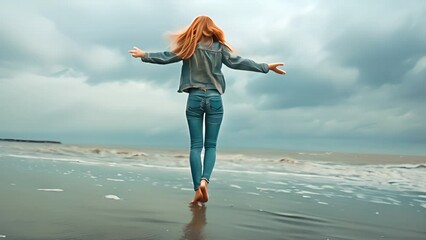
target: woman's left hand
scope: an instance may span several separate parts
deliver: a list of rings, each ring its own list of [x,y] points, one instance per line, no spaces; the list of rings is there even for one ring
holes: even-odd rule
[[[140,49],[136,47],[132,48],[134,49],[128,51],[134,58],[143,57],[145,55],[144,51],[143,51]]]
[[[287,73],[283,70],[278,68],[278,66],[284,66],[284,63],[270,63],[269,65],[268,63],[268,68],[276,73],[281,74],[285,74]]]

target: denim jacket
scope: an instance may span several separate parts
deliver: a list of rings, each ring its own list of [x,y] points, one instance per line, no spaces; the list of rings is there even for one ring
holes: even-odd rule
[[[235,69],[267,73],[269,70],[267,63],[257,63],[249,59],[231,55],[228,49],[218,42],[214,42],[210,47],[199,43],[194,53],[190,58],[183,61],[181,72],[180,84],[178,92],[189,92],[189,88],[197,88],[216,89],[220,94],[224,94],[226,85],[224,77],[221,70],[223,62],[226,66]],[[145,55],[140,59],[144,62],[159,64],[167,64],[177,62],[182,60],[179,56],[169,51],[163,52],[146,52]]]

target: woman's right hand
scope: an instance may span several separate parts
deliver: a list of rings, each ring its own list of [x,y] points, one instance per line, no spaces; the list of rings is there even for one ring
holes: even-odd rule
[[[272,64],[268,64],[268,68],[276,73],[281,74],[285,74],[287,73],[283,70],[278,68],[278,66],[284,66],[284,63],[270,63]]]
[[[134,49],[128,51],[134,58],[143,57],[145,54],[145,52],[144,52],[140,49],[136,47],[132,48]]]

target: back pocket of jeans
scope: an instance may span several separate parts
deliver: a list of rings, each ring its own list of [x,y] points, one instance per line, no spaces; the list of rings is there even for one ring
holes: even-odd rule
[[[193,95],[189,95],[189,96],[187,100],[187,106],[186,110],[189,111],[194,112],[198,112],[202,111],[201,104],[201,100],[199,96]]]
[[[211,111],[221,112],[223,111],[223,107],[222,100],[219,96],[218,98],[212,98],[209,100],[210,106]]]

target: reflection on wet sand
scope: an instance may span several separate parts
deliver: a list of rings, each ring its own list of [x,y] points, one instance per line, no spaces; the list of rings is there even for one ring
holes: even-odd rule
[[[194,204],[190,204],[189,208],[192,213],[192,217],[191,221],[187,224],[185,226],[183,229],[183,234],[181,238],[183,240],[203,240],[205,239],[203,229],[204,231],[204,227],[206,224],[206,208],[207,208],[204,204],[200,204],[196,203]]]

